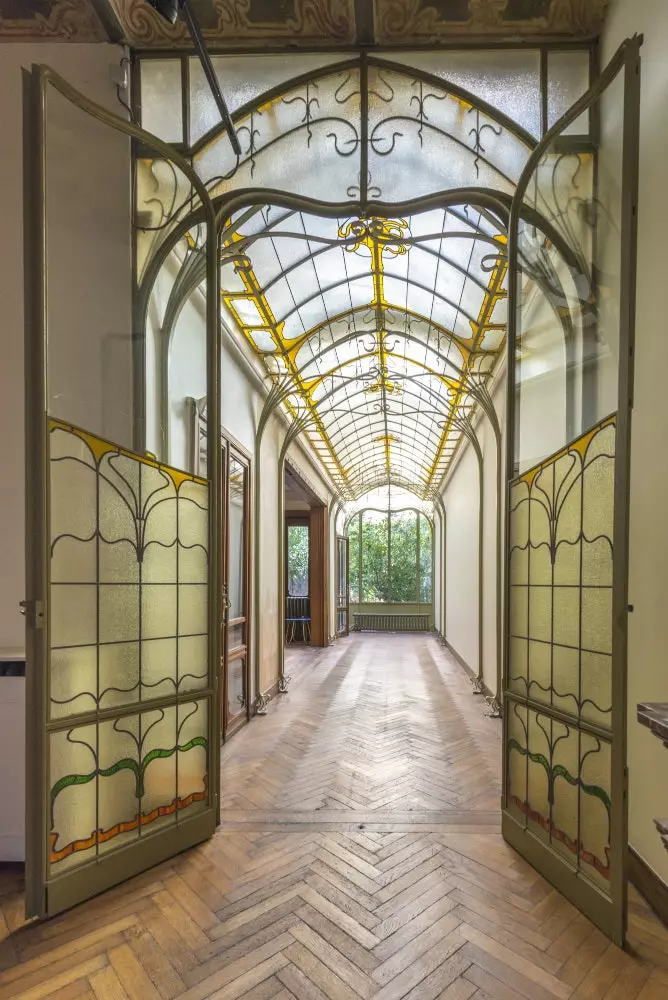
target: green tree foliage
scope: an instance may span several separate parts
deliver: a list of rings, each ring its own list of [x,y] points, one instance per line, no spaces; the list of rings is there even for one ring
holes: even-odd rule
[[[418,515],[413,511],[404,511],[391,514],[391,599],[396,602],[411,603],[417,601],[417,525]]]
[[[309,525],[288,525],[287,538],[288,596],[293,597],[304,597],[309,596]]]
[[[388,547],[388,514],[368,509],[362,513],[360,535],[360,516],[353,517],[348,527],[350,546],[350,600],[354,603],[382,603],[390,601],[400,603],[414,603],[419,600],[428,604],[432,598],[432,556],[431,527],[427,518],[414,511],[393,512],[390,516],[391,545]],[[360,582],[359,569],[360,544],[362,561],[362,576]],[[420,542],[419,565],[418,560],[418,531]]]
[[[365,511],[362,518],[362,602],[367,603],[385,602],[389,599],[388,588],[388,522],[387,515],[374,511]]]
[[[359,516],[354,516],[351,520],[348,527],[349,549],[349,598],[351,603],[358,603],[360,599],[359,589],[360,585],[359,574],[359,545],[360,541],[359,530]]]

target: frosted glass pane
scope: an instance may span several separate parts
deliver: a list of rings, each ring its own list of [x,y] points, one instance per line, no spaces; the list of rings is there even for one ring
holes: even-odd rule
[[[208,686],[207,579],[208,485],[118,449],[115,445],[80,431],[52,424],[50,465],[51,493],[60,505],[52,522],[54,555],[68,550],[62,527],[69,527],[67,503],[69,488],[75,514],[91,536],[87,541],[68,539],[78,545],[91,545],[94,553],[87,566],[90,582],[69,584],[52,582],[49,593],[50,651],[50,719],[62,728],[49,734],[52,817],[48,847],[53,874],[70,869],[137,840],[141,834],[176,822],[177,809],[209,805],[206,787],[206,704],[194,703],[177,711],[175,706],[139,713],[140,701],[176,696],[179,677],[182,692]],[[177,516],[182,533],[178,557],[197,556],[198,567],[190,560],[189,571],[203,582],[178,585]],[[177,755],[187,761],[184,782],[191,787],[183,802],[179,802],[176,784]],[[95,710],[106,713],[95,725],[74,728],[67,718]],[[195,637],[176,640],[180,604],[182,623],[199,631]],[[76,570],[87,569],[75,550]],[[181,749],[177,751],[177,721],[181,728]]]
[[[550,643],[530,640],[528,644],[528,663],[529,693],[530,697],[537,701],[543,701],[549,703],[551,699],[550,685],[551,681],[552,657],[552,648]]]
[[[611,669],[612,665],[611,656],[587,652],[582,652],[582,704],[581,711],[582,717],[599,725],[610,727],[611,723],[612,689]]]
[[[177,586],[169,584],[161,585],[146,584],[142,588],[142,637],[147,638],[156,638],[167,637],[176,635],[177,611]]]
[[[382,58],[417,68],[450,82],[480,98],[512,119],[537,138],[540,134],[540,80],[539,54],[537,50],[488,50],[484,51],[416,51],[396,53],[383,53]]]
[[[228,687],[228,717],[231,718],[239,714],[245,709],[246,703],[245,676],[245,658],[241,657],[237,657],[229,661],[227,666],[228,674],[227,689]]]
[[[177,500],[168,484],[155,483],[148,501],[145,528],[145,542],[143,554],[142,580],[148,582],[175,583],[177,574],[176,557]],[[147,490],[143,489],[143,498]]]
[[[582,587],[582,647],[595,652],[611,653],[612,639],[612,588],[594,588]]]
[[[49,759],[51,794],[50,862],[52,871],[61,871],[90,859],[97,854],[95,832],[97,825],[97,790],[95,776],[97,753],[97,738],[95,725],[91,725],[67,731],[52,733],[49,737]]]
[[[548,126],[550,127],[589,89],[590,61],[589,51],[548,52]],[[589,110],[581,115],[564,130],[563,134],[586,134],[589,130]]]
[[[385,200],[406,198],[406,174],[411,176],[410,195],[415,197],[441,189],[481,185],[511,191],[529,154],[529,147],[508,130],[495,123],[493,118],[473,107],[464,106],[443,87],[423,83],[385,69],[369,68],[369,158],[370,184],[374,196]]]
[[[166,141],[179,143],[183,142],[181,61],[177,59],[142,59],[140,64],[141,68],[141,127]]]
[[[50,611],[50,641],[52,647],[95,644],[97,636],[97,595],[95,586],[52,584],[50,591],[51,602]]]
[[[95,645],[79,647],[52,649],[50,663],[51,709],[51,718],[56,719],[65,716],[95,710],[97,701],[97,650]]]
[[[555,643],[577,647],[579,643],[579,626],[580,592],[578,587],[554,587],[553,592],[554,610],[553,639]]]
[[[180,637],[178,641],[179,671],[179,691],[195,690],[207,686],[208,676],[208,635]]]
[[[610,875],[609,857],[610,837],[611,783],[611,745],[592,736],[581,734],[581,781],[580,792],[581,866],[582,873],[600,885],[606,888]]]
[[[177,643],[175,637],[143,641],[141,645],[141,653],[142,699],[157,698],[173,695],[176,691],[177,675],[176,661],[177,651]]]
[[[99,646],[99,666],[100,708],[106,709],[116,705],[129,704],[137,701],[139,694],[139,644],[135,642],[127,642]]]
[[[141,824],[142,830],[153,833],[157,828],[174,824],[176,820],[176,778],[177,754],[174,749],[176,742],[176,707],[169,707],[156,712],[145,713],[141,718],[142,741]]]
[[[511,689],[523,695],[527,695],[528,675],[528,645],[527,640],[514,637],[511,637],[509,641],[509,660],[508,669],[509,685]]]
[[[351,188],[359,184],[359,73],[353,70],[334,74],[319,81],[316,104],[311,103],[308,120],[304,113],[307,90],[306,84],[291,89],[237,122],[237,129],[242,149],[241,161],[237,160],[226,134],[218,135],[194,157],[194,168],[205,182],[215,181],[209,191],[214,198],[228,191],[251,187],[267,187],[319,198],[325,194],[328,200],[344,201],[352,197]],[[327,174],[327,190],[323,192],[322,177],[325,170]],[[314,96],[309,88],[308,100]]]
[[[177,715],[178,724],[177,743],[177,767],[178,771],[177,800],[179,812],[188,809],[192,812],[197,810],[197,804],[206,804],[208,797],[207,755],[208,737],[208,724],[207,705],[205,701],[198,701],[178,706]]]
[[[313,54],[281,54],[212,56],[213,65],[231,114],[274,87],[302,74],[336,62],[345,57],[341,55]],[[190,143],[195,142],[220,122],[220,115],[203,73],[199,59],[192,57],[189,62],[190,90]]]
[[[559,709],[576,715],[578,711],[578,687],[579,683],[581,654],[580,650],[554,645],[552,649],[553,683],[552,703]]]
[[[529,635],[532,639],[550,642],[552,634],[552,593],[550,588],[531,587],[529,591]]]
[[[101,539],[99,543],[99,576],[100,582],[111,583],[139,583],[139,565],[136,548],[134,542],[123,540],[115,540],[110,544]]]
[[[528,735],[527,754],[527,824],[534,834],[541,839],[550,840],[550,773],[549,762],[551,756],[549,738],[551,721],[544,715],[538,715],[529,709],[527,720]]]
[[[579,773],[579,739],[578,732],[560,723],[553,723],[551,737],[553,750],[552,761],[554,796],[551,812],[550,837],[553,848],[563,855],[571,867],[577,866],[578,842],[578,794],[577,777]]]
[[[139,716],[130,716],[113,721],[106,721],[99,724],[98,749],[100,773],[97,778],[98,790],[98,847],[100,855],[137,838],[141,791],[141,737]]]
[[[527,709],[516,703],[510,703],[507,721],[507,747],[508,787],[507,804],[520,820],[522,824],[526,825],[527,792]]]
[[[139,639],[139,619],[140,587],[133,585],[104,585],[99,586],[99,641],[104,643]]]
[[[178,613],[178,635],[204,634],[207,630],[207,618],[208,604],[207,587],[203,585],[180,585],[178,589],[179,604]],[[176,619],[172,619],[172,628]]]

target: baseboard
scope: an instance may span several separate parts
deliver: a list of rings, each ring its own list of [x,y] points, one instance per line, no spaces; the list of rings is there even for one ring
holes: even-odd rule
[[[477,672],[472,669],[465,660],[445,637],[440,637],[448,650],[472,680],[477,680]],[[483,682],[483,693],[488,698],[493,698],[493,693],[489,687]]]
[[[25,836],[21,834],[16,834],[0,833],[0,862],[9,862],[16,863],[24,862],[25,858]]]
[[[664,924],[668,925],[668,886],[636,851],[629,845],[629,857],[628,870],[629,880],[644,898]]]
[[[263,697],[269,701],[273,699],[278,693],[278,680],[276,680],[267,690],[263,692]]]

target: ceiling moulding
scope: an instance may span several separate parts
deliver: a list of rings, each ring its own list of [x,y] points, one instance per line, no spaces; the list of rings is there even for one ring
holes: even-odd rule
[[[38,40],[49,41],[98,42],[107,41],[108,37],[92,5],[90,0],[0,0],[0,40],[5,41],[33,41]]]
[[[442,43],[454,39],[492,36],[503,38],[528,37],[535,38],[561,36],[586,37],[598,35],[601,30],[609,0],[374,0],[376,13],[376,41],[380,44],[425,45]]]
[[[299,47],[352,44],[355,40],[354,0],[194,0],[193,7],[202,26],[205,39],[211,47],[253,46],[270,45],[280,47]],[[109,0],[119,21],[123,26],[127,43],[136,48],[189,48],[192,44],[183,21],[171,25],[150,8],[145,0]]]

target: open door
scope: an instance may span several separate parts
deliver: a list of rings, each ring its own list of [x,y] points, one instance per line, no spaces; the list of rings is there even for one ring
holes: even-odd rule
[[[227,462],[225,517],[224,616],[222,647],[224,687],[224,738],[230,736],[249,719],[249,614],[249,489],[250,471],[248,461],[228,446],[226,450]]]
[[[219,755],[218,672],[218,583],[219,439],[210,438],[207,478],[166,465],[144,450],[143,346],[133,335],[133,258],[129,147],[132,136],[149,150],[202,211],[192,240],[206,259],[206,342],[209,427],[219,428],[217,248],[214,211],[204,188],[189,166],[169,146],[86,99],[47,67],[37,67],[26,81],[27,111],[32,113],[26,165],[32,176],[27,202],[29,212],[26,359],[26,468],[27,818],[26,905],[28,916],[51,916],[211,836],[216,824]]]
[[[619,945],[623,943],[626,926],[627,797],[626,786],[626,669],[629,458],[632,385],[639,99],[639,38],[626,41],[592,89],[548,132],[525,167],[513,201],[509,231],[509,370],[506,643],[504,669],[504,742],[503,835],[525,858]]]
[[[337,576],[336,581],[337,607],[336,611],[337,619],[337,636],[347,636],[349,631],[349,540],[347,536],[336,535],[336,541],[337,550],[336,567]]]

